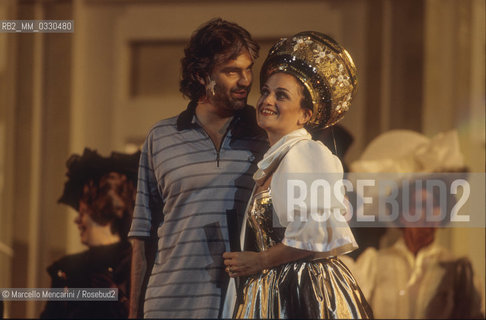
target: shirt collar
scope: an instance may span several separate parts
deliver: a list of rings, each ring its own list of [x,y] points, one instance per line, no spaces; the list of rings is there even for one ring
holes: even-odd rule
[[[443,253],[443,249],[438,243],[436,238],[432,243],[418,251],[416,256],[413,255],[407,247],[403,237],[400,237],[393,246],[405,256],[410,266],[414,266],[418,264],[421,265],[424,259],[439,255]]]
[[[265,132],[257,126],[256,119],[255,109],[247,104],[246,106],[236,112],[230,124],[229,129],[232,133],[232,137],[240,138],[245,137],[261,137],[265,140]],[[197,105],[197,101],[191,101],[183,112],[180,113],[177,119],[177,131],[199,128],[195,114],[195,112]]]
[[[190,101],[187,107],[184,111],[180,113],[177,119],[177,130],[180,131],[184,130],[191,129],[198,127],[195,120],[195,110],[197,105],[197,101]]]

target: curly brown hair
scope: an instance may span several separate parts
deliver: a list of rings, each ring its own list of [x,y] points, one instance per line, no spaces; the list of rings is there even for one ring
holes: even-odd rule
[[[101,225],[111,224],[111,233],[119,235],[122,239],[126,239],[130,225],[131,219],[131,214],[134,208],[136,191],[136,187],[132,181],[128,179],[126,175],[116,172],[111,172],[100,177],[98,184],[93,178],[84,185],[82,195],[79,200],[85,202],[89,209],[91,218],[97,223]]]
[[[234,23],[223,20],[220,18],[215,18],[203,25],[193,33],[188,45],[184,50],[185,56],[181,59],[182,69],[182,79],[180,82],[180,91],[193,101],[196,101],[205,95],[205,87],[200,83],[200,79],[205,79],[209,76],[215,65],[237,58],[241,51],[246,49],[254,61],[258,56],[259,46],[251,37],[248,31]]]

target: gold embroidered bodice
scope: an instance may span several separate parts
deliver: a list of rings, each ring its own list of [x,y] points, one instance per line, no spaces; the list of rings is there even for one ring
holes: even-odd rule
[[[248,217],[248,223],[253,230],[256,236],[256,244],[259,251],[263,251],[268,249],[278,243],[282,241],[284,234],[284,228],[279,226],[278,219],[274,213],[270,191],[269,189],[256,193],[252,198],[252,203],[249,208]]]

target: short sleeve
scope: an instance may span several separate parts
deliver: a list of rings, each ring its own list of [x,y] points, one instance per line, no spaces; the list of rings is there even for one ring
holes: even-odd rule
[[[130,232],[129,231],[128,237],[147,237],[151,236],[152,224],[155,219],[154,215],[162,215],[161,209],[162,207],[162,200],[158,190],[158,186],[154,171],[152,152],[152,137],[150,133],[143,146],[139,164],[137,191],[135,204]]]
[[[344,216],[346,209],[344,198],[344,188],[342,184],[343,172],[342,165],[339,159],[331,153],[329,149],[320,142],[309,140],[304,140],[295,144],[284,157],[272,177],[271,192],[274,209],[281,225],[286,228],[283,244],[300,249],[325,253],[326,256],[339,255],[352,251],[358,247]]]

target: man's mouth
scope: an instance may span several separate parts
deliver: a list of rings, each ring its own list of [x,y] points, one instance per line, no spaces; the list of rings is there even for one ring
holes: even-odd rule
[[[248,90],[243,89],[241,90],[236,90],[232,92],[235,97],[239,99],[243,99],[247,98],[248,94]]]

